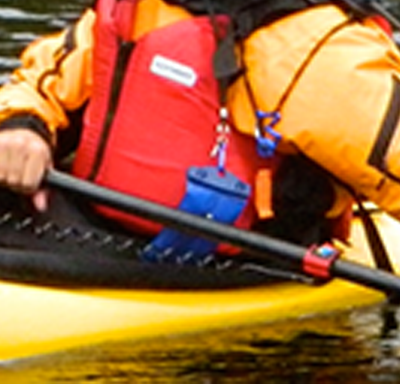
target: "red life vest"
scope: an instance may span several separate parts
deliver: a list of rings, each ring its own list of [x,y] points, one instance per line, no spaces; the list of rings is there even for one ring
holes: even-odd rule
[[[115,8],[125,1],[99,0],[97,7],[97,18],[94,31],[93,84],[92,97],[84,119],[84,128],[73,169],[75,175],[114,189],[172,207],[177,207],[185,192],[186,172],[190,166],[216,165],[216,160],[210,157],[210,151],[216,143],[219,105],[218,84],[213,75],[212,60],[216,45],[215,32],[208,17],[188,17],[184,20],[157,27],[134,40],[125,38],[117,31],[132,31],[132,26],[118,25]],[[226,168],[243,181],[252,185],[261,162],[257,155],[253,138],[238,132],[230,134]],[[133,229],[154,233],[159,230],[159,226],[134,216],[103,207],[97,207],[102,213]],[[234,224],[240,227],[249,227],[256,215],[251,203]],[[175,8],[158,1],[165,14]]]

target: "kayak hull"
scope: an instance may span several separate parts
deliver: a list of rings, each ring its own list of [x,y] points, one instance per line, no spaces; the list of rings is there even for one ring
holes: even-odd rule
[[[258,287],[205,291],[192,291],[97,289],[66,289],[0,281],[0,303],[2,310],[0,321],[0,360],[23,358],[107,342],[126,340],[137,340],[165,335],[199,332],[215,329],[269,323],[299,317],[312,316],[374,304],[384,300],[384,294],[338,279],[334,279],[324,285],[314,286],[290,282]],[[374,262],[363,232],[362,224],[357,220],[352,228],[351,246],[347,246],[344,253],[346,259],[373,266]],[[383,213],[375,213],[374,219],[382,233],[396,269],[400,262],[395,251],[400,248],[400,224]]]

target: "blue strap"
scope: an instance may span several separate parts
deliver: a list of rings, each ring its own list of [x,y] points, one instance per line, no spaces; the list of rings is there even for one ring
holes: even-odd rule
[[[259,155],[264,158],[269,158],[273,156],[279,143],[282,138],[281,134],[274,130],[275,125],[279,123],[281,119],[281,114],[277,111],[271,112],[267,112],[257,111],[256,116],[259,123],[262,121],[266,120],[269,122],[263,126],[256,131],[257,149]]]

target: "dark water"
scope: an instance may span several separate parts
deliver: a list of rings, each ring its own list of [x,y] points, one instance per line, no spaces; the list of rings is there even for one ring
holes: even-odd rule
[[[0,382],[9,384],[76,383],[136,383],[140,384],[155,383],[249,384],[268,383],[276,384],[293,383],[322,383],[326,384],[343,383],[400,383],[400,339],[397,330],[386,331],[380,307],[361,310],[311,319],[306,319],[271,325],[266,324],[248,329],[232,329],[222,332],[182,337],[166,338],[138,343],[128,343],[99,346],[61,354],[50,357],[43,357],[0,366]]]
[[[266,324],[248,329],[238,329],[202,335],[159,339],[142,343],[129,343],[99,346],[56,355],[0,365],[0,382],[14,384],[59,383],[238,383],[400,383],[400,337],[396,322],[384,316],[381,306],[311,319],[306,319],[271,325]],[[4,81],[9,71],[18,65],[17,54],[31,41],[44,32],[56,31],[73,20],[90,0],[56,1],[0,0],[0,80]],[[391,7],[397,12],[400,2],[391,2]],[[399,316],[393,318],[400,321]]]

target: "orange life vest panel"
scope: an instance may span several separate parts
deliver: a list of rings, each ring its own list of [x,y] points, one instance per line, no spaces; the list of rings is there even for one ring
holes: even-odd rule
[[[216,160],[209,155],[217,139],[216,127],[219,121],[219,101],[218,83],[213,74],[212,59],[216,46],[215,33],[208,17],[194,17],[178,8],[166,4],[158,0],[145,0],[129,10],[129,1],[122,12],[117,7],[124,5],[124,0],[99,0],[97,7],[97,18],[94,31],[95,37],[92,97],[84,119],[84,128],[73,169],[75,175],[114,189],[172,207],[177,207],[185,193],[186,173],[189,167],[216,165]],[[226,168],[244,182],[252,185],[260,165],[269,163],[257,157],[253,138],[233,130],[229,137]],[[159,230],[160,226],[125,213],[99,206],[102,213],[134,229],[153,233]],[[255,219],[255,211],[251,202],[236,222],[236,226],[248,228]],[[218,23],[224,23],[224,18],[218,18]],[[130,25],[128,19],[134,19]]]

